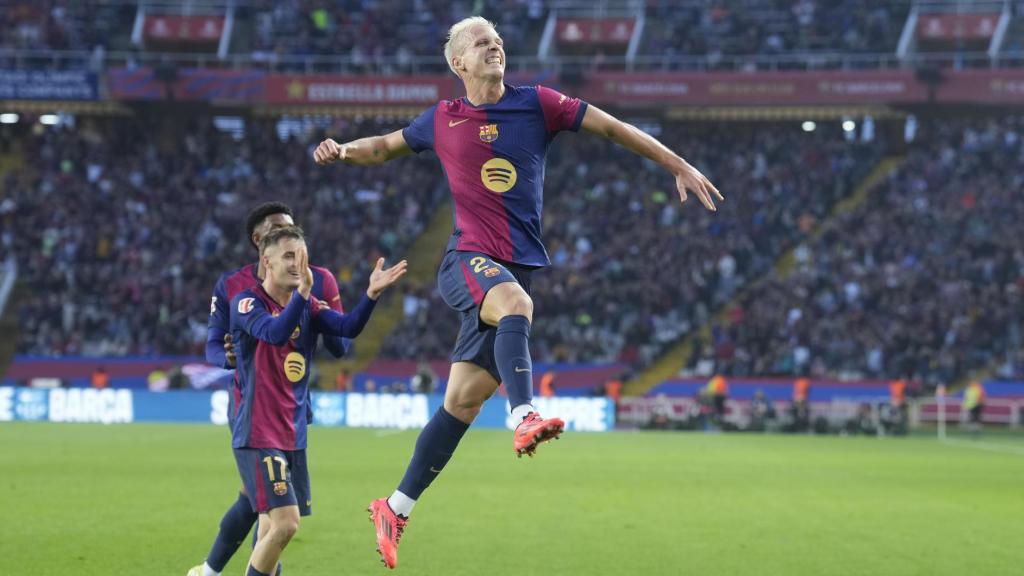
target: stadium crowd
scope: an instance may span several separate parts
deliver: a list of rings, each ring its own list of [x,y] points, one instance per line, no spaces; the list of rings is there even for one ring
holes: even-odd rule
[[[352,63],[345,66],[348,71],[407,72],[411,70],[413,57],[428,56],[435,64],[431,67],[417,66],[417,70],[442,73],[447,70],[440,52],[450,24],[474,13],[486,14],[497,24],[506,43],[516,47],[517,54],[534,55],[547,12],[544,1],[536,0],[484,0],[473,3],[454,3],[444,0],[417,0],[412,11],[407,1],[366,2],[357,0],[344,0],[332,3],[304,0],[272,1],[267,0],[248,7],[243,15],[251,27],[248,50],[256,61],[281,62],[280,68],[287,69],[284,57],[328,56],[348,58]]]
[[[868,52],[894,52],[910,5],[910,1],[876,2],[865,0],[742,0],[735,2],[704,1],[682,2],[663,0],[648,4],[647,24],[641,54],[658,56],[669,68],[677,66],[687,57],[703,57],[713,68],[722,57],[738,55],[776,55],[790,53],[839,52],[847,53]]]
[[[380,254],[393,260],[419,232],[445,191],[440,173],[428,158],[406,159],[401,171],[348,167],[344,170],[314,169],[310,144],[320,142],[320,133],[279,140],[273,122],[254,122],[241,140],[204,122],[186,126],[173,138],[140,121],[110,121],[70,128],[46,129],[23,139],[24,156],[31,159],[27,170],[11,172],[5,179],[0,200],[4,250],[18,258],[20,279],[31,289],[19,308],[20,353],[38,355],[201,354],[211,291],[220,274],[256,260],[255,250],[247,240],[243,225],[247,212],[259,202],[273,199],[287,201],[310,236],[312,262],[328,265],[337,273],[343,297],[353,298],[365,287],[371,264]],[[394,128],[384,122],[337,120],[328,132],[345,138]]]
[[[824,128],[809,134],[784,125],[736,124],[726,131],[707,124],[664,125],[662,139],[700,167],[728,196],[717,214],[677,205],[671,180],[658,168],[593,137],[565,135],[549,159],[544,229],[553,266],[534,275],[536,321],[531,342],[537,361],[616,361],[645,366],[672,342],[710,320],[716,309],[736,301],[713,329],[713,345],[690,356],[693,363],[710,359],[720,374],[866,378],[907,378],[933,385],[993,365],[1000,377],[1021,374],[1024,309],[1024,244],[1017,229],[1024,214],[1018,195],[1024,184],[1024,119],[926,122],[902,167],[860,206],[842,214],[819,236],[810,235],[816,224],[878,158],[885,146],[849,141]],[[168,138],[144,139],[149,126],[108,120],[37,130],[21,142],[31,167],[6,176],[0,203],[2,253],[15,255],[29,294],[21,299],[19,353],[39,355],[195,354],[202,348],[209,292],[219,274],[255,259],[242,230],[245,213],[260,200],[287,200],[310,234],[314,260],[331,264],[347,298],[362,290],[370,260],[402,255],[447,191],[441,171],[430,156],[403,159],[401,170],[348,167],[343,170],[313,170],[308,152],[318,133],[279,139],[273,122],[255,121],[241,140],[203,123],[182,127],[180,145]],[[385,344],[383,357],[423,359],[448,356],[459,318],[444,305],[432,283],[404,288],[404,320]],[[343,138],[391,129],[394,123],[339,120],[328,132]],[[777,257],[795,245],[792,273],[772,272]],[[746,295],[739,290],[764,276]]]
[[[45,0],[21,1],[5,2],[0,15],[0,49],[69,50],[91,50],[98,45],[103,45],[111,35],[122,29],[128,34],[137,6],[133,3],[115,3],[92,0],[73,1],[65,0]]]
[[[619,13],[614,5],[582,10],[578,1],[508,0],[480,0],[472,3],[428,0],[404,1],[249,0],[235,5],[230,52],[280,71],[306,70],[354,73],[447,72],[440,52],[449,24],[471,14],[481,14],[496,22],[512,57],[535,58],[550,11],[556,9],[569,18]],[[908,0],[881,3],[864,0],[739,0],[731,3],[714,0],[657,0],[646,3],[638,66],[719,68],[724,57],[737,56],[850,52],[894,52],[910,4]],[[147,61],[147,47],[132,45],[132,34],[138,3],[127,0],[108,2],[95,1],[43,0],[34,2],[16,1],[0,13],[0,63],[7,67],[100,67],[107,51],[132,52],[129,64]],[[93,53],[89,58],[7,57],[3,49],[70,50]],[[151,14],[180,12],[166,7],[150,7]],[[618,66],[600,57],[597,61]]]
[[[681,209],[671,177],[658,167],[593,136],[563,136],[548,159],[544,221],[545,239],[553,266],[534,275],[533,290],[536,320],[530,337],[535,359],[550,361],[616,361],[645,366],[671,342],[707,320],[715,308],[728,301],[747,280],[765,273],[784,249],[802,239],[839,198],[844,197],[882,151],[881,142],[863,144],[844,140],[837,129],[805,133],[796,126],[736,125],[727,130],[708,124],[669,125],[661,137],[668,146],[681,152],[717,185],[728,198],[714,215],[699,209],[694,199]],[[457,332],[458,315],[450,312],[432,285],[412,288],[405,297],[405,321],[385,346],[384,355],[396,358],[446,358]]]
[[[705,354],[712,355],[722,373],[733,375],[835,375],[847,378],[905,378],[931,385],[954,381],[976,370],[994,366],[1002,378],[1024,373],[1022,331],[1024,324],[1024,238],[1019,231],[1024,212],[1020,196],[1024,186],[1024,118],[953,120],[945,116],[931,123],[915,144],[904,165],[860,207],[839,217],[820,238],[803,240],[795,252],[797,265],[790,275],[774,275],[730,312],[727,321],[714,329],[714,347]]]

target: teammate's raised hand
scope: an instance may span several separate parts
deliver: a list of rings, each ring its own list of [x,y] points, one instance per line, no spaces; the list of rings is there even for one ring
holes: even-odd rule
[[[318,145],[313,155],[317,164],[326,165],[339,161],[345,160],[346,156],[346,148],[332,139],[326,139]]]
[[[313,275],[309,265],[308,251],[305,245],[300,246],[296,256],[297,260],[298,272],[300,276],[300,284],[298,289],[303,298],[308,299],[310,295],[313,284]]]
[[[714,201],[714,197],[723,202],[724,198],[714,185],[698,170],[688,163],[684,161],[682,169],[675,174],[676,183],[681,202],[685,203],[687,200],[687,191],[691,191],[696,194],[699,199],[706,208],[712,211],[717,211]]]
[[[373,300],[377,300],[384,290],[396,282],[402,276],[406,273],[408,264],[404,259],[394,266],[386,270],[382,269],[385,261],[382,257],[377,260],[376,265],[370,276],[367,292],[367,296]]]

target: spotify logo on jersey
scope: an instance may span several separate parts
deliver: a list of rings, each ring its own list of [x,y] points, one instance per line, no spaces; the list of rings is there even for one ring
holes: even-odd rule
[[[509,161],[499,158],[493,158],[484,164],[481,169],[481,179],[487,189],[493,192],[499,193],[503,193],[511,189],[516,184],[517,174],[515,168]]]
[[[285,374],[288,380],[293,383],[299,382],[305,374],[306,370],[305,360],[302,354],[295,352],[291,352],[286,357],[284,363],[284,368]]]

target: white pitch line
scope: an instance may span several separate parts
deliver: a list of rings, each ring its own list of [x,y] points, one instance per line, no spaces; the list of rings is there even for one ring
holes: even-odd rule
[[[385,437],[395,435],[397,435],[402,433],[406,430],[400,429],[380,429],[375,432],[375,437]]]
[[[980,441],[972,441],[949,439],[944,439],[939,442],[955,446],[974,448],[988,451],[1013,454],[1021,456],[1024,456],[1024,447],[1020,448],[1012,446]]]

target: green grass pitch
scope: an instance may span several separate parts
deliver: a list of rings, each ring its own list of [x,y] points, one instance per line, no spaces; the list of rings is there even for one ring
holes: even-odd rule
[[[921,437],[897,439],[648,433],[566,434],[561,441],[543,446],[534,460],[514,458],[509,432],[472,430],[454,459],[418,505],[400,548],[397,575],[678,575],[991,575],[1024,573],[1024,442],[1004,438],[1004,444],[1021,446],[1000,452]],[[90,425],[9,423],[0,425],[2,455],[0,544],[5,574],[46,575],[183,574],[204,559],[223,511],[234,499],[238,482],[225,428],[186,425]],[[283,557],[286,575],[386,574],[375,553],[372,527],[364,510],[371,498],[388,495],[400,479],[417,432],[314,428],[309,439],[314,509]],[[249,550],[245,544],[226,569],[226,574],[243,575]]]

